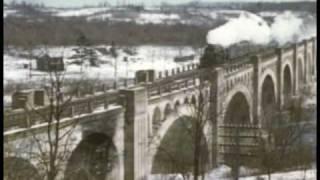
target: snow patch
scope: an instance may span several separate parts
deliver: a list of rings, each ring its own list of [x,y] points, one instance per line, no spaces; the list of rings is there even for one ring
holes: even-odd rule
[[[104,20],[112,18],[114,16],[110,13],[105,13],[107,14],[100,14],[91,16],[87,18],[88,21],[97,20],[103,20],[104,22]]]
[[[306,180],[312,180],[316,179],[316,169],[309,169],[305,171],[305,172],[301,170],[286,172],[282,172],[274,173],[271,174],[272,179],[280,180],[284,179],[289,180],[296,180],[306,178]],[[216,179],[223,180],[230,180],[231,178],[230,179],[231,168],[225,165],[220,165],[219,167],[213,170],[209,173],[206,175],[205,180],[212,180]],[[183,179],[182,175],[178,174],[153,174],[148,177],[148,180],[183,180]],[[258,176],[264,179],[268,179],[266,174],[253,176],[249,176],[243,177],[243,174],[249,172],[248,169],[242,168],[240,168],[240,173],[242,177],[238,178],[241,180],[256,180]],[[190,176],[191,178],[191,173]]]
[[[301,170],[297,171],[286,172],[278,173],[272,173],[271,179],[281,180],[283,179],[288,180],[293,180],[304,179],[305,176],[305,180],[313,180],[317,179],[316,173],[316,169],[309,169],[309,171],[308,169],[304,175],[304,171]],[[250,177],[243,177],[239,179],[241,180],[256,180],[257,178],[257,176],[252,176]],[[260,177],[264,179],[266,179],[269,177],[266,175],[262,175],[258,177]]]
[[[154,69],[157,71],[169,70],[173,68],[181,67],[187,64],[198,62],[199,56],[193,48],[186,46],[182,47],[168,46],[156,46],[150,45],[131,47],[136,50],[136,55],[130,55],[124,52],[123,49],[118,49],[118,57],[114,58],[107,54],[103,54],[98,51],[97,48],[109,49],[111,47],[107,45],[89,47],[94,50],[100,63],[99,67],[90,66],[88,61],[85,62],[83,66],[72,63],[80,58],[72,58],[79,53],[74,50],[80,48],[75,46],[63,47],[49,47],[45,50],[42,48],[38,48],[32,51],[36,55],[42,55],[47,52],[51,57],[62,56],[64,59],[66,69],[65,74],[65,79],[74,79],[86,77],[86,78],[109,79],[114,79],[115,64],[117,63],[117,74],[118,78],[125,78],[127,77],[132,78],[135,76],[135,72],[139,70]],[[36,71],[36,59],[28,59],[20,57],[21,54],[26,54],[28,53],[20,49],[12,49],[12,53],[4,52],[4,86],[9,83],[18,82],[38,82],[43,81],[48,78],[48,74],[45,72]],[[181,55],[189,55],[194,54],[196,55],[194,59],[190,61],[179,63],[174,62],[174,57]],[[127,57],[128,61],[126,63],[123,59]],[[30,63],[32,68],[31,73],[29,69]]]
[[[68,9],[58,10],[55,15],[55,16],[66,17],[82,16],[86,16],[95,14],[100,12],[104,12],[110,9],[108,8],[83,8],[79,9]]]
[[[261,15],[259,16],[266,17],[276,17],[279,13],[280,15],[280,12],[268,11],[264,11],[257,14]]]
[[[12,15],[17,14],[17,11],[12,9],[4,8],[3,11],[3,18],[5,18]]]
[[[181,17],[177,14],[169,14],[151,13],[141,13],[137,19],[136,18],[136,23],[141,24],[153,23],[154,24],[159,24],[163,23],[167,21],[172,21],[181,19],[179,18]]]
[[[205,179],[207,180],[214,179],[222,179],[227,177],[225,176],[231,172],[231,168],[229,166],[223,165],[221,165],[219,166],[211,171],[211,172],[207,174]]]

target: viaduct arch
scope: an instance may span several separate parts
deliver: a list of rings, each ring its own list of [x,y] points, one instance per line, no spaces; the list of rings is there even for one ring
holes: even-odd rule
[[[283,93],[283,102],[285,106],[290,102],[293,92],[293,84],[292,71],[289,65],[285,65],[283,72]]]
[[[117,150],[114,144],[112,139],[106,135],[101,133],[93,133],[81,140],[81,141],[77,146],[73,152],[68,162],[65,176],[66,180],[105,180],[107,177],[112,178],[111,174],[115,167],[119,165],[118,161],[119,161]]]

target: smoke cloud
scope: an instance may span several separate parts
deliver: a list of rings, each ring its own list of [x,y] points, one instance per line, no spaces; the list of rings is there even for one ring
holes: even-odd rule
[[[311,36],[316,34],[316,27],[315,23],[310,23],[306,26],[303,19],[289,11],[279,14],[274,18],[274,22],[270,25],[261,17],[252,13],[243,11],[238,18],[230,20],[225,24],[215,29],[209,31],[207,35],[207,44],[216,44],[224,46],[222,47],[227,47],[233,44],[238,43],[242,41],[248,41],[253,43],[262,45],[267,44],[273,41],[280,45],[290,42],[294,42]]]

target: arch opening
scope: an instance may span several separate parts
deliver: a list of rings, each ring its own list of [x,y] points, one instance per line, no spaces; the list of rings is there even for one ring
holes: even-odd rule
[[[261,110],[262,126],[266,127],[270,125],[271,125],[272,122],[271,122],[274,117],[276,110],[276,103],[275,88],[274,83],[270,75],[269,75],[264,79],[261,91]]]
[[[195,150],[194,141],[194,134],[192,134],[194,126],[192,117],[188,116],[182,116],[175,120],[175,121],[168,130],[165,135],[161,141],[156,153],[153,159],[151,174],[176,174],[183,173],[192,172],[194,156],[194,148]],[[202,169],[205,168],[208,163],[208,158],[209,156],[207,143],[203,132],[202,137],[200,143],[200,162]]]
[[[42,179],[36,168],[27,160],[22,158],[16,157],[8,157],[4,158],[4,170],[4,179],[13,180],[22,180],[20,179],[27,180],[40,180]]]
[[[93,133],[82,140],[76,148],[69,159],[65,173],[65,180],[79,180],[79,177],[84,180],[88,179],[105,180],[108,175],[118,163],[118,160],[116,148],[111,138],[101,133]]]
[[[195,95],[192,95],[191,102],[192,105],[196,105],[196,99]]]
[[[310,57],[312,57],[310,53],[308,55],[309,72],[310,76],[314,76],[315,74],[315,69],[314,60]]]
[[[185,97],[184,102],[184,104],[189,104],[189,100],[188,97]]]
[[[159,108],[160,107],[156,107],[154,110],[152,120],[152,127],[153,131],[156,131],[161,125],[161,112]]]
[[[241,92],[237,92],[232,98],[227,108],[224,122],[228,124],[250,124],[250,107],[248,102],[246,98]]]
[[[292,95],[292,80],[289,66],[287,66],[284,68],[283,77],[283,103],[285,107],[289,105]]]
[[[180,103],[178,99],[175,103],[174,107],[175,111],[177,111],[179,106],[180,106]]]
[[[200,92],[199,97],[199,105],[201,106],[205,103],[204,100],[204,96],[202,92]]]
[[[298,62],[298,66],[299,64],[298,69],[298,84],[301,88],[304,83],[305,77],[305,76],[304,72],[303,67],[302,59],[299,59]]]
[[[251,124],[250,107],[249,100],[247,96],[242,92],[236,92],[232,97],[227,107],[224,118],[224,123],[230,125],[223,128],[223,133],[227,136],[223,138],[223,142],[224,146],[223,146],[225,154],[223,155],[223,159],[225,164],[231,167],[232,172],[237,170],[237,167],[241,166],[245,166],[250,167],[253,165],[254,159],[250,156],[243,155],[251,152],[251,149],[246,145],[256,142],[250,137],[246,137],[241,135],[247,135],[253,132],[252,130],[245,128],[241,128],[240,124],[241,125],[247,125]],[[255,124],[258,122],[254,122]]]
[[[162,121],[163,121],[168,118],[169,114],[173,111],[170,105],[171,104],[167,104],[165,107],[164,113],[164,117]]]

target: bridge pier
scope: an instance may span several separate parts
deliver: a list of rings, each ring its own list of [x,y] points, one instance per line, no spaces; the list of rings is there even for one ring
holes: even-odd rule
[[[277,84],[278,88],[277,93],[278,94],[277,97],[278,97],[277,102],[277,108],[280,112],[281,111],[284,105],[284,89],[283,84],[285,80],[283,79],[284,75],[283,68],[283,60],[284,60],[282,56],[283,55],[283,51],[282,48],[277,48],[278,59],[277,60],[277,68],[276,72],[277,80]]]
[[[298,67],[297,63],[298,65],[297,58],[298,60],[297,56],[297,52],[298,46],[299,45],[295,44],[293,46],[293,73],[294,71],[293,75],[294,73],[293,80],[294,78],[293,85],[293,89],[294,87],[293,94],[295,96],[297,96],[299,93],[298,78],[299,78],[298,75]]]
[[[253,101],[253,124],[258,125],[260,128],[262,125],[262,123],[260,119],[261,105],[260,98],[259,94],[261,94],[259,86],[260,79],[259,74],[261,74],[261,57],[258,55],[251,57],[251,61],[253,64],[253,98],[254,96]]]
[[[223,72],[222,68],[217,68],[213,70],[212,75],[210,79],[211,83],[210,94],[210,105],[212,126],[212,151],[211,155],[212,161],[211,161],[213,165],[218,165],[222,163],[223,163],[223,159],[221,155],[220,156],[219,145],[220,141],[219,143],[218,137],[221,132],[219,132],[219,125],[223,124],[223,111],[224,111],[221,103],[219,102],[223,101],[221,99],[222,90],[221,87],[224,86],[223,81]]]
[[[121,90],[121,94],[125,96],[125,110],[126,108],[125,117],[125,180],[145,180],[147,175],[148,170],[150,165],[149,161],[148,152],[148,123],[147,114],[148,98],[147,91],[145,87],[137,87],[133,89]]]

